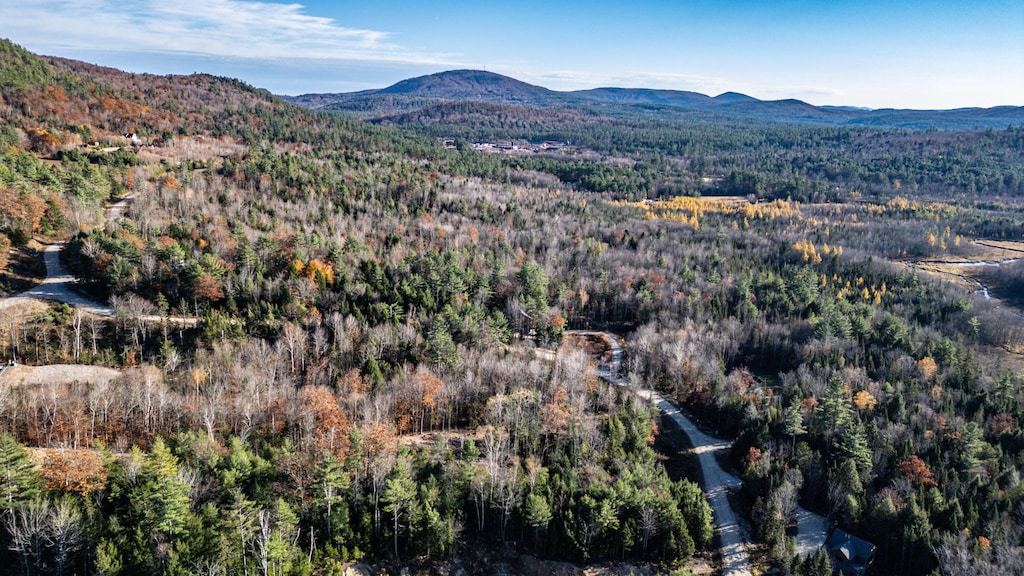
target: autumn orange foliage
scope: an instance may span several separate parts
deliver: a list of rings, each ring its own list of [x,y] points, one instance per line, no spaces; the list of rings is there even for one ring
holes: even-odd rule
[[[0,270],[6,268],[9,258],[9,252],[11,245],[10,241],[6,235],[0,233]]]
[[[60,147],[61,143],[59,139],[47,130],[40,128],[30,128],[25,131],[28,134],[31,148],[34,151],[49,155],[54,153]]]
[[[936,487],[938,484],[934,477],[932,472],[927,464],[916,455],[910,455],[902,462],[898,466],[901,473],[917,485],[925,487]]]
[[[6,189],[0,184],[0,214],[3,214],[5,219],[9,221],[19,221],[27,228],[26,232],[30,234],[40,231],[41,223],[47,207],[46,200],[37,194],[21,193]]]
[[[194,282],[193,290],[196,297],[213,302],[219,301],[225,297],[222,289],[221,282],[207,273],[202,273]]]
[[[352,368],[340,377],[338,379],[336,386],[340,393],[346,396],[353,395],[361,395],[369,391],[369,387],[365,379],[358,368]]]
[[[545,433],[563,433],[568,425],[569,416],[568,395],[564,387],[560,386],[556,386],[552,394],[550,401],[544,404],[542,408],[542,420]]]
[[[748,470],[760,462],[763,457],[763,454],[761,450],[753,446],[749,448],[748,452],[743,459],[744,468]]]
[[[349,436],[351,425],[330,389],[323,386],[307,386],[300,391],[299,395],[302,406],[303,412],[310,415],[311,419],[309,433],[310,440],[315,449],[332,453],[340,459],[344,459],[348,452],[350,443]]]
[[[105,466],[97,451],[88,449],[62,449],[47,451],[40,466],[39,471],[47,489],[84,494],[103,488],[106,481],[106,471]]]

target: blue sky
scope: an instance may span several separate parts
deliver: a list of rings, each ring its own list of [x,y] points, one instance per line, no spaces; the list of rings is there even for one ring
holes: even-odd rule
[[[711,94],[734,90],[764,99],[797,98],[816,104],[912,108],[1024,105],[1024,4],[1021,0],[919,1],[772,0],[670,1],[636,0],[632,2],[532,0],[514,2],[462,1],[301,1],[289,4],[249,0],[0,0],[0,35],[39,53],[64,56],[137,72],[168,73],[206,72],[235,77],[280,94],[347,91],[382,87],[408,77],[455,68],[486,69],[559,90],[611,86],[670,88]]]

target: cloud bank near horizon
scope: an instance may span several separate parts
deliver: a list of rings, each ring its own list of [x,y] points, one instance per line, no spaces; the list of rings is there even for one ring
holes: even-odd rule
[[[153,0],[51,0],[43,2],[1,2],[8,32],[17,30],[19,37],[12,40],[31,46],[44,46],[76,51],[145,53],[264,60],[304,60],[368,62],[429,66],[451,65],[453,56],[408,48],[396,42],[392,32],[345,27],[331,18],[308,15],[302,4],[282,4],[249,0],[183,0],[176,2]]]

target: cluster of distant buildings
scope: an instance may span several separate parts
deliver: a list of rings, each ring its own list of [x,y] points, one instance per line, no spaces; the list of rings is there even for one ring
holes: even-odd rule
[[[512,140],[496,140],[494,141],[479,141],[471,143],[473,150],[488,153],[509,153],[522,152],[529,153],[574,151],[569,142],[551,141],[545,141],[537,143]],[[444,147],[450,149],[454,149],[458,146],[454,139],[440,139]]]

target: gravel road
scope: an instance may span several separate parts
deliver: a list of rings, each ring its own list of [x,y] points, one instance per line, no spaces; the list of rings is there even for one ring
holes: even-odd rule
[[[46,266],[47,276],[39,285],[25,292],[0,300],[0,310],[21,305],[34,300],[50,300],[69,304],[90,314],[107,317],[114,316],[114,311],[110,306],[98,303],[88,299],[71,289],[75,279],[60,261],[60,252],[66,244],[56,243],[47,246],[44,250],[44,261]],[[139,318],[142,322],[166,322],[188,326],[195,326],[198,319],[191,317],[172,317],[156,315],[146,315]],[[124,212],[131,203],[130,197],[108,206],[106,210],[107,223],[114,223]]]
[[[699,459],[704,479],[704,488],[715,515],[716,529],[720,537],[723,562],[723,576],[746,576],[752,574],[746,545],[751,542],[750,535],[746,533],[728,499],[728,491],[742,488],[741,479],[725,471],[714,456],[732,446],[730,442],[703,433],[692,420],[661,395],[651,390],[639,389],[637,395],[658,406],[665,416],[672,419],[688,436]],[[827,536],[828,524],[827,518],[797,506],[796,517],[798,530],[796,540],[798,554],[805,557],[811,555],[823,545]],[[572,333],[591,336],[602,335],[611,345],[611,361],[598,366],[597,371],[600,377],[620,386],[627,385],[620,373],[623,352],[619,337],[609,333],[593,331],[573,331]]]
[[[704,478],[704,490],[714,511],[716,527],[720,540],[723,565],[722,574],[726,576],[752,576],[746,545],[750,542],[750,538],[741,525],[728,499],[728,490],[739,490],[742,486],[742,480],[722,469],[715,457],[717,453],[728,449],[731,443],[702,433],[692,421],[672,404],[658,393],[646,389],[637,391],[638,395],[655,404],[665,416],[672,419],[688,436],[699,458]]]
[[[113,316],[113,310],[108,306],[96,303],[71,290],[71,286],[74,282],[74,278],[61,263],[59,256],[64,243],[48,245],[44,251],[44,257],[47,273],[47,277],[36,287],[6,299],[0,300],[0,310],[22,304],[30,300],[51,300],[65,303],[80,308],[89,313],[101,316]]]

